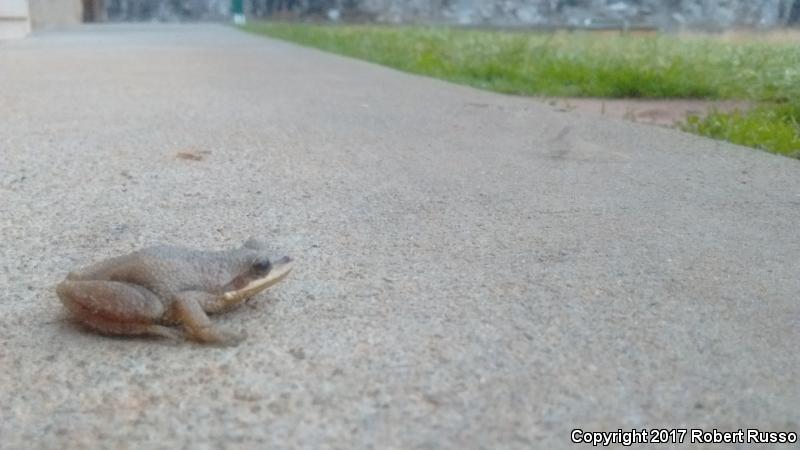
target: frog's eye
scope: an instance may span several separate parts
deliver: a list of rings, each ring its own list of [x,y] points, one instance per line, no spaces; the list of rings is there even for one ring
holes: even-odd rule
[[[263,258],[255,261],[252,266],[253,270],[259,273],[266,273],[270,271],[272,267],[271,261],[267,258]]]

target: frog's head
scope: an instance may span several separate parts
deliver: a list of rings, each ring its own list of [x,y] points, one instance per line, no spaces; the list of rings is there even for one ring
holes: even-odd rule
[[[223,295],[227,301],[240,301],[253,296],[284,279],[292,269],[293,261],[290,257],[286,256],[276,260],[271,260],[264,245],[258,241],[251,239],[246,241],[242,249],[237,252],[241,254],[245,262],[241,267],[239,273],[223,289]]]

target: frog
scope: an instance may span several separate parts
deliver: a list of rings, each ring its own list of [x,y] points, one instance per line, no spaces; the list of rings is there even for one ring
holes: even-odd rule
[[[261,292],[286,278],[293,268],[294,260],[288,256],[271,261],[265,242],[250,237],[238,248],[216,251],[194,249],[171,245],[155,245],[127,254],[110,258],[69,273],[56,287],[57,296],[72,317],[90,329],[108,335],[153,335],[176,339],[188,339],[199,343],[235,346],[245,338],[241,335],[221,330],[215,327],[208,316],[230,311]]]

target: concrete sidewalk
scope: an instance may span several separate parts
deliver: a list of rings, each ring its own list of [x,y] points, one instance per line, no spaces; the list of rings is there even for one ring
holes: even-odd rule
[[[536,101],[490,94],[209,25],[145,25],[84,28],[0,45],[0,404],[0,448],[563,448],[570,445],[570,431],[674,427],[800,431],[800,239],[800,162],[665,129],[558,111]],[[235,348],[211,348],[156,339],[112,339],[89,333],[67,321],[52,287],[71,269],[159,241],[212,249],[237,245],[249,235],[261,236],[299,262],[286,282],[236,311],[214,319],[224,329],[248,333],[248,339]]]

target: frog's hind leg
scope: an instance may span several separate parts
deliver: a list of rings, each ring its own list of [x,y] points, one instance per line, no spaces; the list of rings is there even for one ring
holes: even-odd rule
[[[174,338],[180,337],[178,332],[158,324],[166,312],[164,306],[155,294],[144,288],[123,282],[90,280],[65,280],[57,286],[56,291],[63,304],[77,320],[91,328],[104,333],[122,335],[152,334]]]

